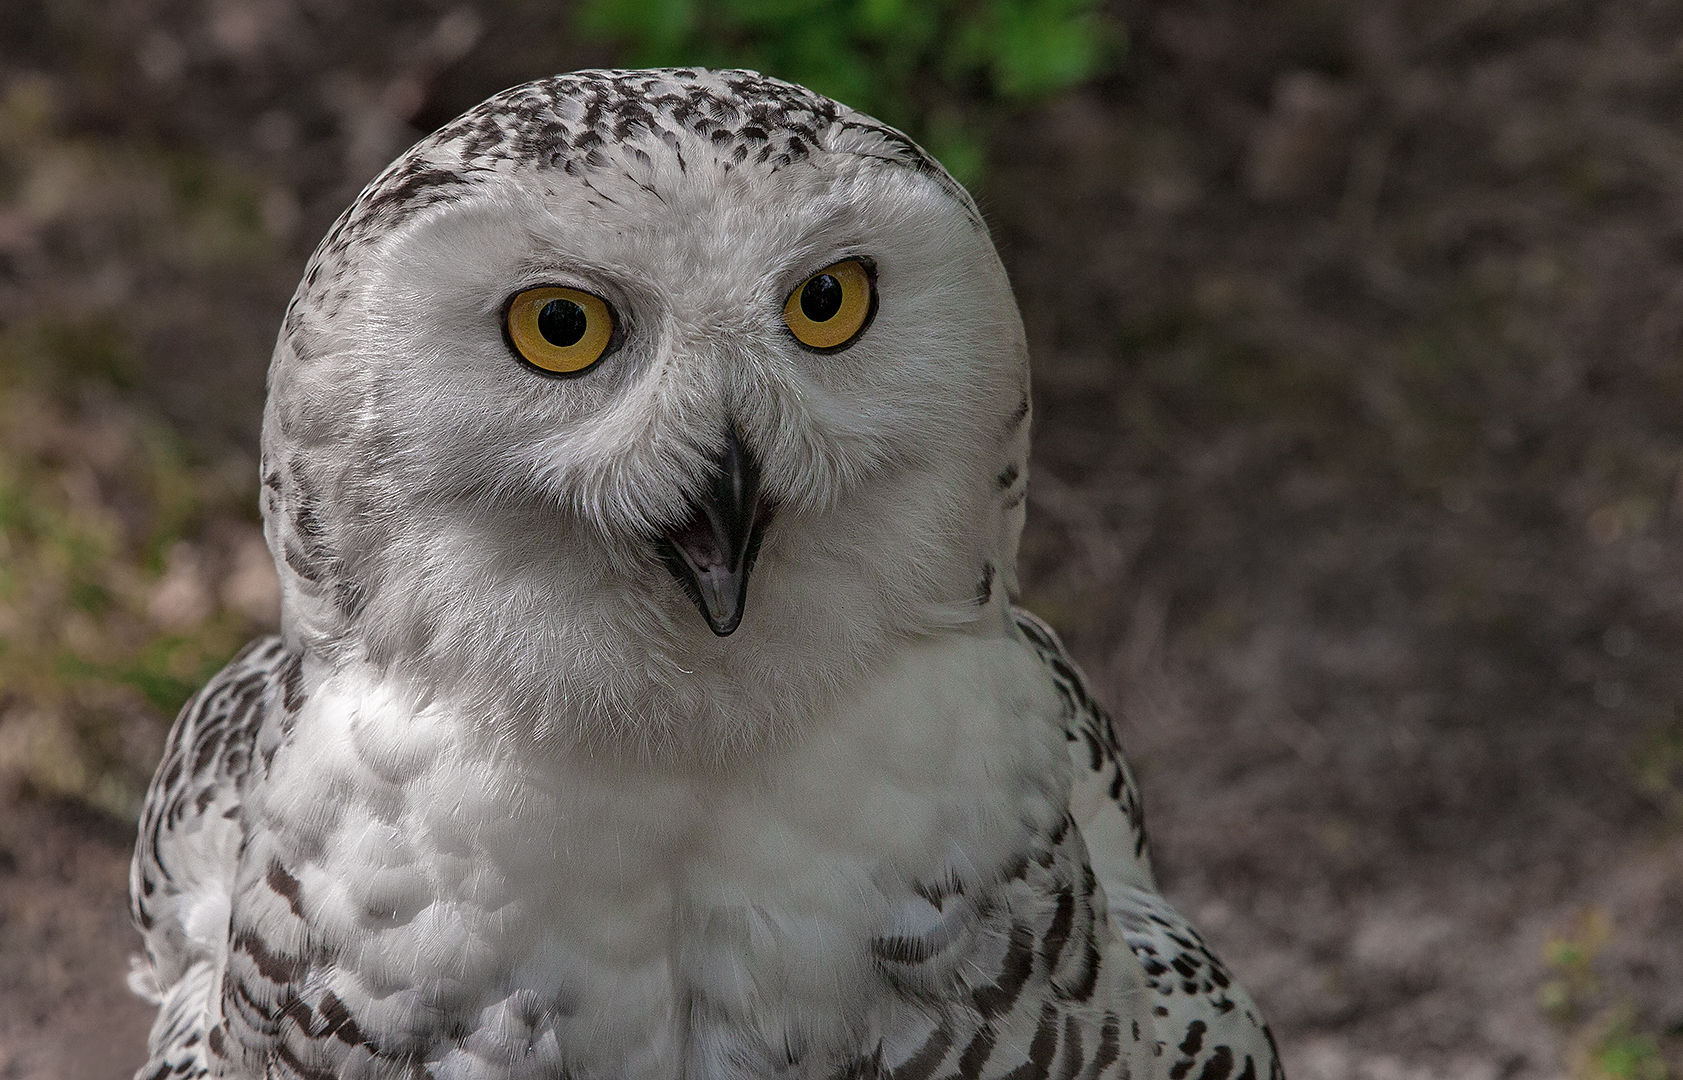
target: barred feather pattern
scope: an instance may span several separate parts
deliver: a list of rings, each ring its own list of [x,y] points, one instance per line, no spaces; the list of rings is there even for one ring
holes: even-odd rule
[[[1142,801],[1107,712],[1094,699],[1081,672],[1053,630],[1033,614],[1017,607],[1012,613],[1017,630],[1035,650],[1053,678],[1062,701],[1074,772],[1071,803],[1093,850],[1093,865],[1105,887],[1111,921],[1143,966],[1152,995],[1151,1008],[1156,1035],[1153,1051],[1171,1080],[1285,1080],[1273,1036],[1254,1003],[1199,934],[1158,892],[1150,866]],[[1116,858],[1124,850],[1132,858]]]
[[[700,1074],[809,1076],[826,1080],[1103,1080],[1134,1076],[1230,1080],[1283,1077],[1271,1037],[1250,1000],[1196,933],[1156,891],[1151,881],[1138,793],[1107,719],[1053,632],[1029,613],[1015,610],[1015,628],[1037,655],[1057,691],[1073,774],[1065,810],[1039,813],[1021,851],[1003,865],[979,870],[951,867],[913,886],[921,931],[881,933],[868,942],[881,1005],[859,1032],[862,1052],[829,1061],[790,1046],[755,1047],[733,1035],[728,1008],[717,1011],[713,1053],[706,1053],[706,996],[690,1001],[696,1040],[716,1067]],[[134,916],[148,940],[149,978],[161,1007],[143,1080],[210,1075],[321,1079],[334,1076],[571,1076],[557,1031],[577,1004],[528,990],[437,995],[397,1026],[337,993],[332,975],[345,956],[308,923],[300,880],[242,814],[243,794],[262,779],[304,698],[301,658],[269,638],[253,644],[187,706],[175,726],[148,801],[133,870]],[[219,945],[206,919],[223,918]]]
[[[883,1004],[864,1053],[827,1064],[790,1045],[762,1046],[699,992],[691,996],[692,1062],[688,1075],[808,1077],[837,1080],[1127,1080],[1150,1052],[1139,985],[1115,977],[1116,957],[1094,899],[1103,904],[1072,823],[1066,817],[995,882],[968,887],[953,879],[924,884],[917,892],[939,914],[936,926],[923,936],[881,935],[870,942]],[[274,910],[236,922],[221,1001],[222,1027],[211,1034],[213,1055],[228,1055],[226,1074],[316,1080],[329,1076],[570,1076],[556,1033],[566,1004],[529,993],[511,995],[512,1010],[480,1006],[474,999],[429,1011],[427,1026],[378,1030],[324,984],[336,955],[300,947],[308,929]],[[299,883],[272,863],[264,884],[291,905]]]
[[[130,876],[131,916],[146,940],[146,958],[137,962],[130,978],[131,988],[161,1008],[149,1038],[155,1054],[137,1076],[157,1079],[206,1076],[207,1001],[219,979],[221,956],[214,946],[229,918],[234,871],[244,839],[241,804],[259,732],[271,704],[298,695],[301,657],[286,650],[278,637],[254,640],[185,706],[173,727],[144,804]]]
[[[318,1080],[334,1076],[569,1076],[557,1029],[570,1015],[568,1001],[502,985],[463,988],[454,1002],[435,989],[398,1024],[377,998],[354,1006],[334,986],[348,951],[308,918],[300,877],[284,863],[274,837],[246,814],[242,794],[262,782],[304,698],[299,658],[270,638],[249,648],[190,703],[178,720],[150,797],[133,871],[136,921],[148,938],[151,977],[162,989],[162,1010],[152,1036],[152,1058],[136,1077],[265,1076]],[[1029,794],[1024,845],[1000,867],[951,866],[912,886],[914,914],[868,942],[877,1006],[861,1026],[863,1053],[809,1057],[793,1046],[760,1047],[733,1028],[748,1026],[694,992],[688,1006],[700,1075],[769,1075],[906,1080],[1111,1080],[1134,1075],[1149,1033],[1141,1024],[1143,977],[1127,952],[1116,948],[1080,831],[1055,799]],[[184,925],[183,905],[194,887],[233,896],[219,943],[212,927]],[[237,824],[235,833],[206,828],[209,821]],[[208,864],[223,869],[220,877],[193,871]],[[707,1032],[710,1011],[721,1029]]]
[[[871,943],[885,981],[902,1003],[929,1009],[929,1020],[911,1026],[919,1037],[895,1041],[914,1050],[903,1057],[890,1056],[880,1041],[871,1057],[845,1067],[837,1076],[880,1076],[890,1080],[966,1080],[973,1077],[1006,1080],[1087,1080],[1131,1075],[1147,1036],[1137,1016],[1144,989],[1118,971],[1102,915],[1103,897],[1085,857],[1085,848],[1075,824],[1066,814],[1006,871],[998,887],[972,895],[937,884],[922,884],[917,892],[939,911],[951,913],[935,931],[922,937],[879,937]],[[956,989],[941,974],[954,970],[986,973],[986,978],[965,977]]]

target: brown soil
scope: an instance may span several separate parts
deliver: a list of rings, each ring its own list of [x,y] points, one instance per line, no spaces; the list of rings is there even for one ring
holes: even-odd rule
[[[1141,775],[1161,878],[1264,1005],[1295,1080],[1584,1076],[1683,1066],[1683,417],[1683,11],[1660,0],[1207,1],[1117,5],[1133,44],[1120,74],[1044,108],[998,119],[982,201],[1017,284],[1036,359],[1037,453],[1024,555],[1026,601],[1062,629],[1109,701]],[[0,318],[15,326],[76,310],[91,282],[117,295],[101,309],[130,342],[121,407],[167,419],[195,457],[249,487],[266,348],[307,251],[361,182],[417,133],[517,80],[609,58],[571,44],[561,16],[515,0],[458,8],[335,0],[93,3],[0,10],[0,76],[12,101],[47,101],[34,142],[0,148]],[[124,991],[128,825],[23,783],[0,817],[0,1077],[118,1077],[139,1062],[147,1015]],[[42,169],[66,149],[115,165],[92,201],[48,213]],[[250,539],[248,509],[202,525],[210,564]],[[145,713],[124,760],[143,773],[166,718]],[[0,748],[21,721],[0,692]]]
[[[141,1064],[152,1011],[125,986],[128,956],[139,944],[127,918],[128,849],[133,845],[133,830],[102,815],[62,803],[11,799],[0,822],[0,1076],[83,1079],[128,1077]]]

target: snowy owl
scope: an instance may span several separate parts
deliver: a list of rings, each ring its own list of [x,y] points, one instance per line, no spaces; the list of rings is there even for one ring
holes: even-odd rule
[[[182,710],[147,799],[132,874],[132,908],[147,945],[130,982],[160,1007],[141,1077],[540,1077],[576,1080],[1085,1080],[1279,1077],[1272,1040],[1252,1002],[1153,884],[1137,792],[1105,716],[1051,629],[1014,605],[1030,414],[1026,341],[1006,276],[973,201],[903,134],[810,91],[748,71],[667,70],[575,72],[497,95],[411,148],[362,192],[319,247],[288,309],[272,361],[262,438],[262,509],[283,592],[283,635],[251,644]]]

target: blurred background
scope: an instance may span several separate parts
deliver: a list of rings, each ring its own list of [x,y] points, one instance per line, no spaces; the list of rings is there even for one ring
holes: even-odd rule
[[[256,513],[256,443],[266,361],[284,305],[316,240],[363,183],[412,140],[502,87],[574,67],[669,61],[745,64],[816,86],[912,130],[975,190],[1017,286],[1035,360],[1036,432],[1024,599],[1062,630],[1112,708],[1143,785],[1161,880],[1263,1004],[1295,1080],[1683,1078],[1683,6],[1672,0],[581,0],[5,0],[0,5],[0,1077],[122,1078],[139,1063],[149,1011],[126,993],[126,867],[138,805],[174,711],[247,637],[274,628],[278,595]]]

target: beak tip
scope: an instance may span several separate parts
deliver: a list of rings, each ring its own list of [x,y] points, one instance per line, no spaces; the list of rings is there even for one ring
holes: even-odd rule
[[[740,624],[744,608],[745,575],[737,574],[723,575],[724,580],[718,580],[709,575],[704,576],[701,585],[702,602],[699,606],[713,634],[722,637],[730,636]]]

